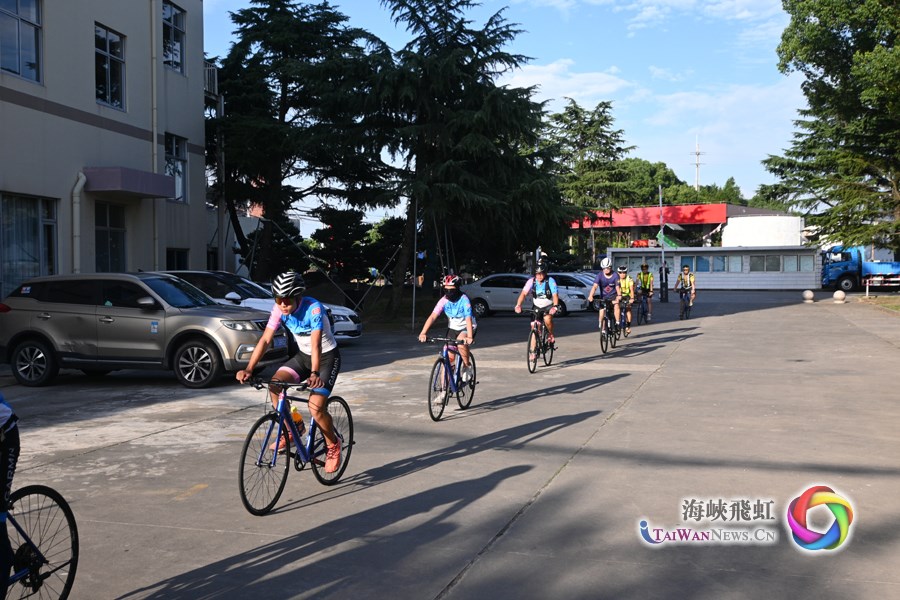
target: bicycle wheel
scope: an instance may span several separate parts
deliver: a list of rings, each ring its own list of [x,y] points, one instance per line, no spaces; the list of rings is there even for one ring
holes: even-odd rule
[[[461,409],[465,409],[469,407],[474,396],[476,381],[476,363],[471,351],[469,356],[471,371],[471,376],[469,380],[464,382],[456,395],[458,404]]]
[[[638,308],[638,317],[637,321],[638,325],[642,325],[646,323],[647,309],[646,299],[642,298]]]
[[[537,364],[537,355],[540,349],[538,335],[536,330],[532,329],[528,335],[527,344],[527,354],[526,354],[528,370],[531,374],[535,372]]]
[[[610,333],[609,338],[610,346],[615,349],[620,333],[618,330],[612,331],[613,326],[615,322],[613,315],[609,319],[609,327],[612,332]]]
[[[690,302],[689,296],[688,298],[685,302],[685,306],[684,310],[685,318],[686,320],[690,318],[691,309],[692,309]]]
[[[67,598],[74,582],[79,556],[79,541],[74,515],[69,505],[58,491],[43,485],[28,485],[17,490],[10,495],[9,519],[6,526],[13,555],[13,574],[6,598],[24,598],[34,596],[44,598],[63,599]]]
[[[327,411],[331,417],[333,430],[341,442],[341,462],[337,470],[332,473],[325,472],[325,455],[327,451],[326,441],[320,427],[316,424],[311,433],[313,442],[311,463],[315,477],[322,485],[335,485],[340,479],[348,466],[354,442],[353,437],[353,426],[352,417],[349,406],[343,398],[336,396],[328,398]]]
[[[605,318],[601,321],[600,336],[600,345],[602,353],[604,354],[608,352],[609,341],[609,337],[607,329],[607,322]]]
[[[428,406],[430,415],[433,421],[439,421],[446,405],[447,399],[449,392],[449,377],[446,371],[443,359],[439,357],[435,362],[430,375],[428,397]]]
[[[245,508],[253,515],[260,516],[269,512],[277,502],[284,489],[288,475],[291,457],[289,452],[276,453],[275,447],[278,428],[278,413],[272,412],[259,418],[251,428],[244,442],[239,465],[240,498]],[[289,449],[291,442],[285,428],[281,432],[285,448]]]
[[[549,341],[549,332],[545,329],[543,329],[541,337],[541,346],[543,361],[546,366],[549,366],[552,362],[554,350],[553,345]]]

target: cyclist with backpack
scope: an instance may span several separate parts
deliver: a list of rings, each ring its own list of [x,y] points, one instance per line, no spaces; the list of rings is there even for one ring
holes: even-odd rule
[[[648,323],[652,321],[652,302],[654,278],[653,273],[649,271],[649,265],[643,262],[640,266],[641,270],[637,275],[636,283],[638,293],[647,298],[647,315],[646,319]]]
[[[538,318],[542,319],[549,335],[548,340],[551,345],[555,345],[555,340],[553,326],[553,316],[557,312],[559,304],[557,282],[548,275],[546,266],[539,263],[536,268],[534,277],[528,279],[519,295],[514,309],[516,313],[521,313],[523,302],[527,294],[531,293],[533,307],[539,311]]]

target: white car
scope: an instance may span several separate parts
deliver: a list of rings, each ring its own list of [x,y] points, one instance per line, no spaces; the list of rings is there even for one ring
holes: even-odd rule
[[[221,304],[246,306],[270,312],[274,304],[274,298],[270,290],[248,279],[232,273],[221,271],[200,271],[178,270],[165,272],[187,281],[207,294]],[[336,339],[347,339],[359,337],[362,332],[361,320],[356,312],[346,307],[322,302],[333,320],[333,332]]]
[[[462,286],[461,290],[470,298],[476,319],[487,315],[494,311],[512,311],[516,304],[517,299],[529,276],[524,274],[514,273],[500,273],[487,276],[472,283]],[[557,281],[559,301],[559,315],[564,316],[569,312],[586,310],[588,306],[586,292],[590,286],[585,289],[577,284],[581,281],[574,278],[569,278],[565,273],[562,281],[553,273],[549,274]],[[530,308],[531,303],[529,294],[522,308]]]

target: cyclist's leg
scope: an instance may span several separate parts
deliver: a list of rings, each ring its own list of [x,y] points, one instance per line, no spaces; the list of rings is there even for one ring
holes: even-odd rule
[[[333,432],[331,418],[327,411],[327,399],[333,389],[340,370],[341,362],[340,351],[336,348],[321,355],[320,360],[320,375],[324,385],[310,390],[309,404],[310,412],[321,430],[328,446],[334,445],[337,439]]]
[[[549,336],[550,343],[554,343],[555,341],[553,326],[553,316],[548,312],[544,313],[543,319]]]
[[[626,330],[630,332],[632,317],[632,308],[631,298],[629,297],[625,302],[625,312]]]
[[[470,350],[467,345],[461,343],[457,347],[465,368],[469,363]],[[447,337],[452,339],[463,340],[467,335],[467,330],[459,330],[449,329]],[[454,364],[452,355],[451,357],[451,364]],[[473,329],[473,341],[475,332]]]
[[[617,329],[618,329],[621,318],[621,310],[620,303],[617,302],[613,304],[613,308],[615,317],[615,325]]]
[[[19,433],[17,425],[12,425],[9,431],[2,435],[0,459],[0,485],[2,485],[2,498],[0,498],[0,598],[5,598],[8,586],[8,581],[13,562],[13,554],[10,544],[6,520],[13,479],[20,450]]]
[[[309,375],[309,368],[301,359],[301,353],[299,353],[281,365],[273,376],[271,380],[293,383],[298,383],[305,380]],[[277,409],[280,396],[283,392],[282,388],[276,385],[270,385],[269,390],[273,408]]]

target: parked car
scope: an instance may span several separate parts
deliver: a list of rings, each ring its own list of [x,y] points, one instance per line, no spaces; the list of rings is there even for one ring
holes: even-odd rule
[[[470,284],[464,285],[460,288],[470,298],[476,318],[488,315],[494,311],[510,311],[514,309],[517,299],[529,276],[516,273],[499,273],[489,275]],[[560,316],[565,316],[569,312],[586,310],[588,306],[585,291],[576,285],[576,281],[570,281],[566,278],[564,286],[558,279],[559,312]],[[524,308],[531,308],[530,294],[523,305]]]
[[[202,290],[218,302],[249,307],[270,312],[274,304],[274,298],[270,289],[248,279],[230,272],[217,271],[178,270],[165,272],[181,278]],[[346,339],[359,337],[362,332],[361,320],[356,312],[346,307],[322,302],[331,317],[333,333],[338,340],[342,338]]]
[[[182,384],[190,388],[209,387],[226,372],[234,372],[245,367],[267,323],[268,314],[250,308],[221,305],[195,287],[176,277],[159,273],[100,273],[38,277],[21,284],[0,305],[0,361],[10,363],[17,382],[27,386],[42,386],[51,382],[61,367],[81,369],[85,374],[99,376],[120,369],[171,369]],[[260,362],[259,367],[287,358],[287,339],[280,331]]]

